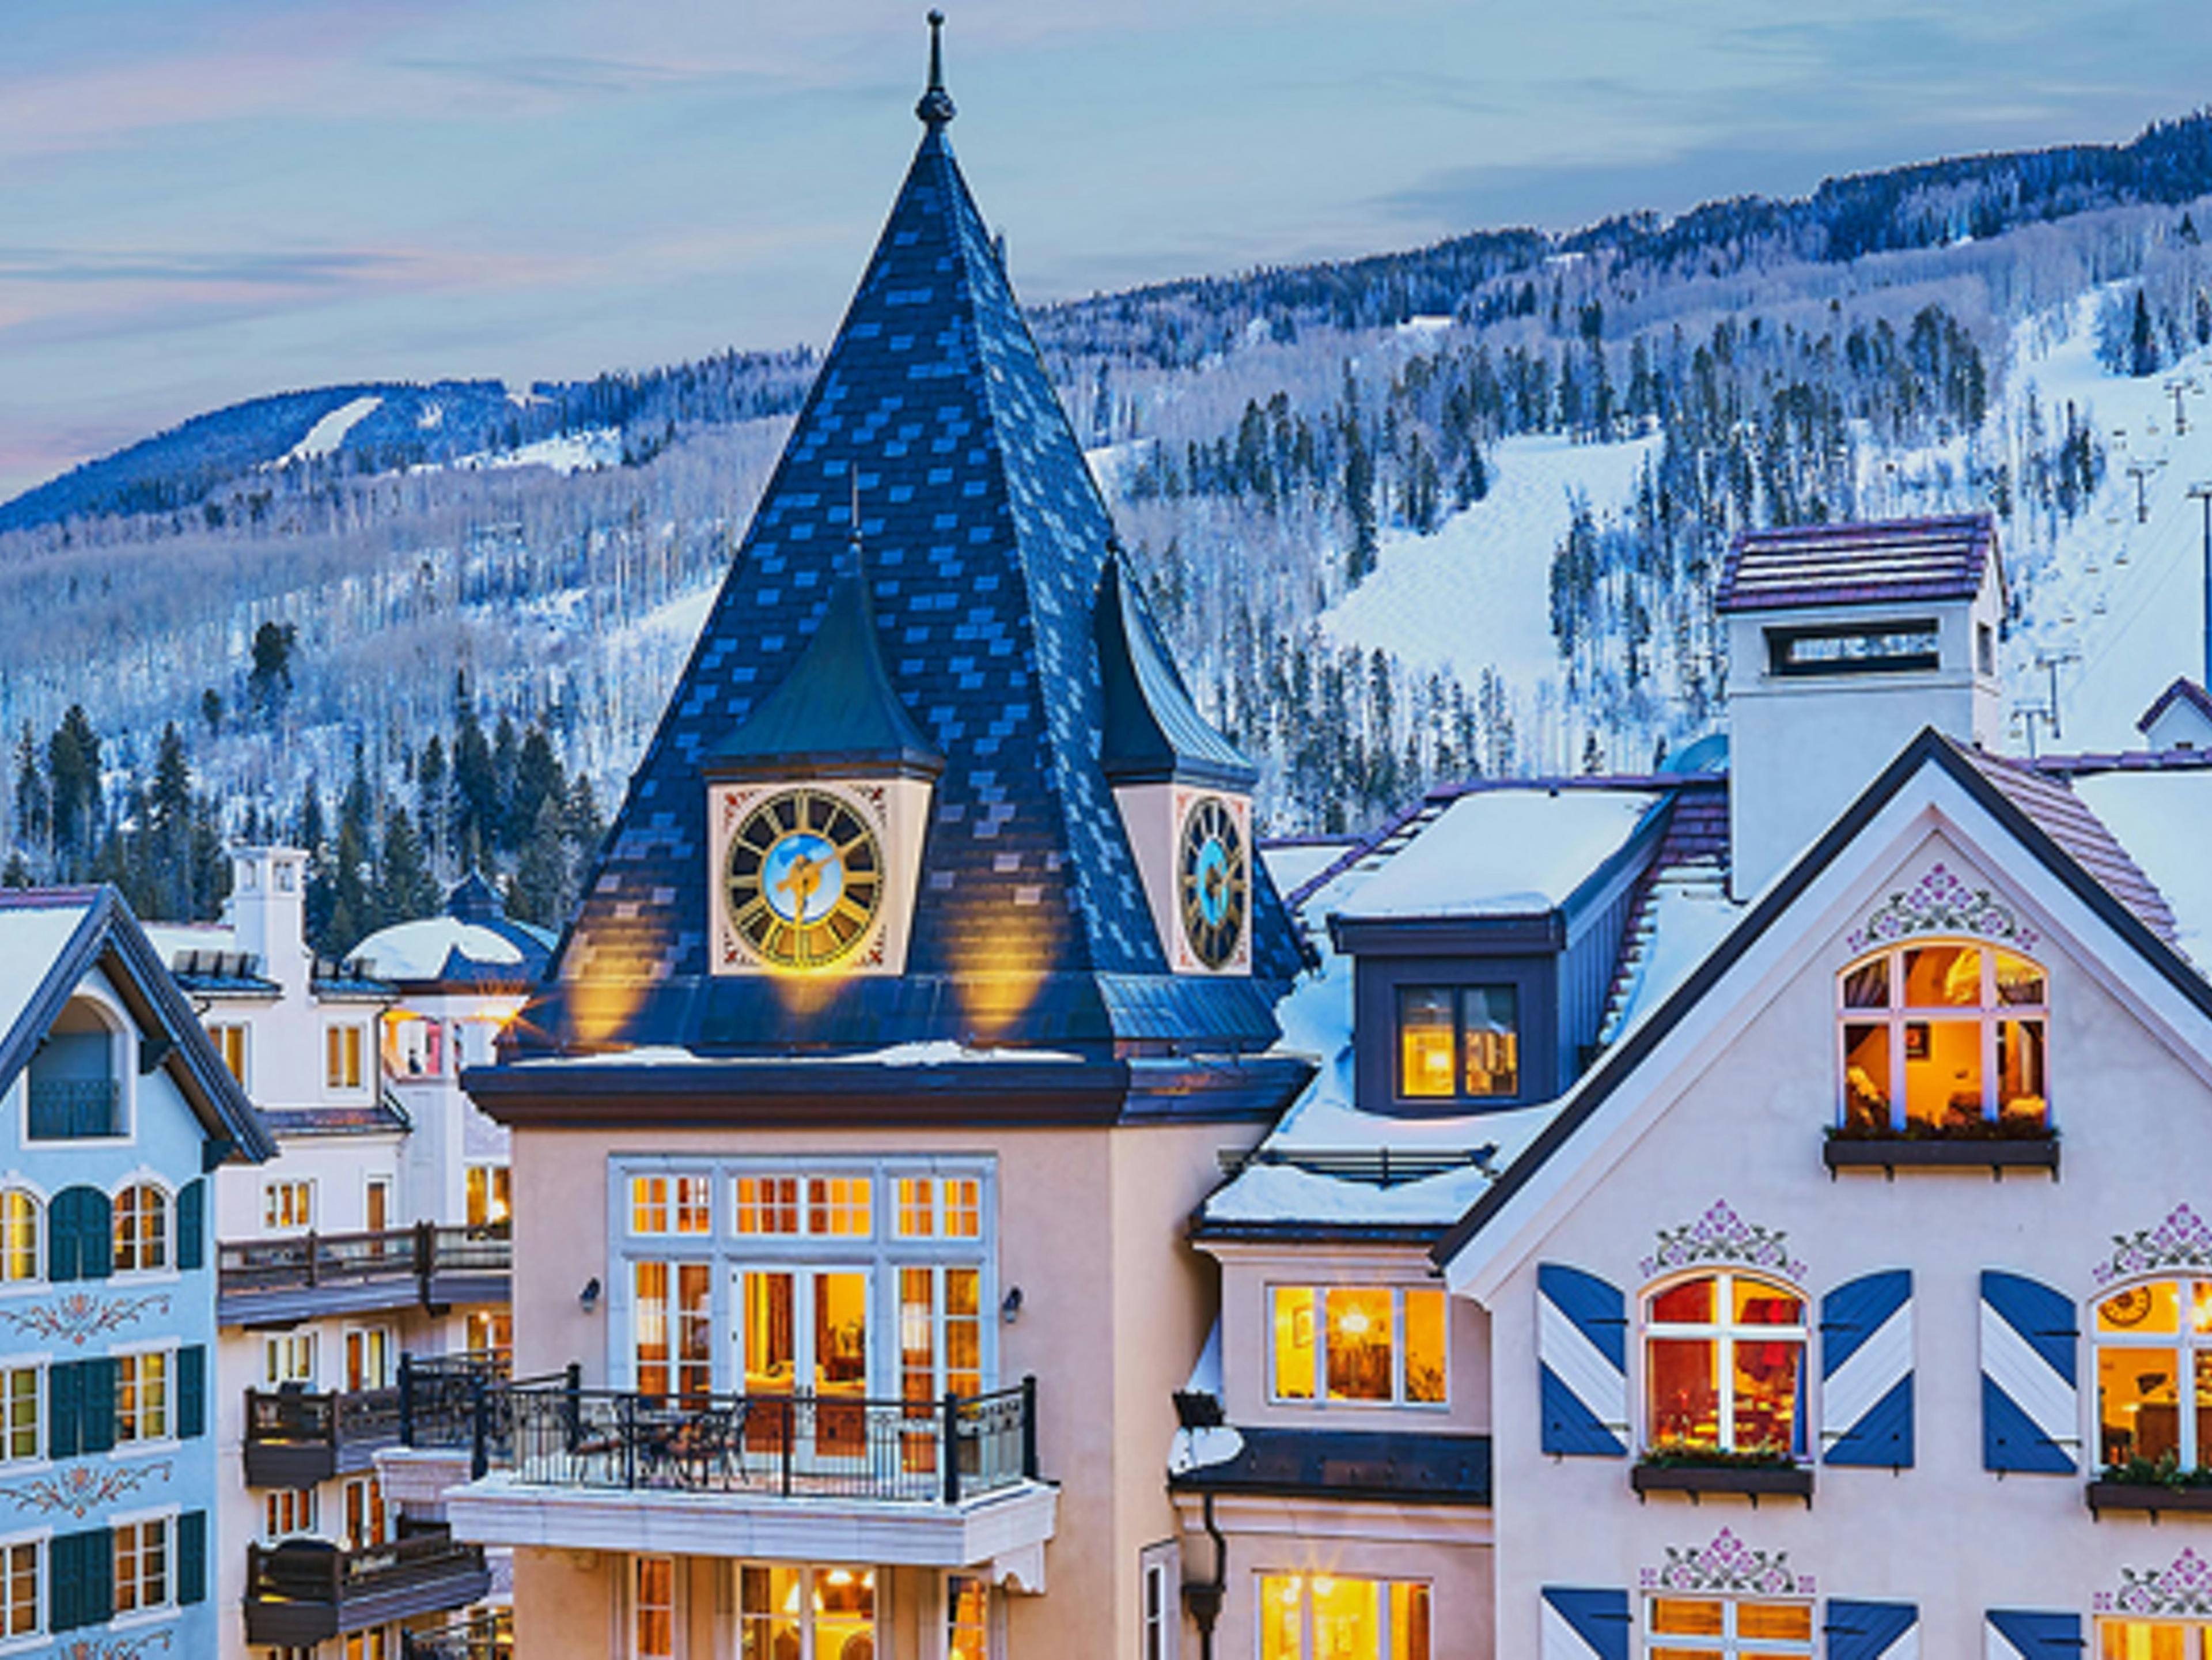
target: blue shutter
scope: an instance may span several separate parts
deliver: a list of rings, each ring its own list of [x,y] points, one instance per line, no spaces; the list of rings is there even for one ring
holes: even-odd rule
[[[2080,1660],[2085,1646],[2078,1613],[1991,1610],[1986,1614],[1985,1648],[1987,1660]]]
[[[1990,1269],[1982,1274],[1980,1323],[1984,1467],[1990,1470],[2070,1475],[2076,1472],[2080,1439],[2076,1353],[2079,1335],[2074,1303],[2063,1292],[2023,1276]]]
[[[53,1633],[73,1629],[83,1622],[78,1614],[76,1596],[82,1578],[77,1570],[79,1535],[63,1535],[52,1537],[46,1541],[47,1591],[47,1629]]]
[[[1832,1598],[1827,1602],[1825,1628],[1826,1660],[1918,1660],[1917,1607],[1911,1604],[1844,1601]]]
[[[1914,1450],[1913,1338],[1911,1273],[1899,1268],[1869,1274],[1836,1287],[1821,1299],[1821,1438],[1826,1463],[1900,1468],[1912,1465]]]
[[[53,1537],[49,1542],[49,1630],[57,1633],[106,1621],[112,1614],[112,1537],[109,1529],[97,1529]]]
[[[205,1434],[206,1351],[204,1346],[194,1345],[179,1347],[176,1356],[177,1387],[177,1434],[179,1438],[197,1438]]]
[[[1630,1438],[1626,1371],[1626,1322],[1624,1295],[1619,1288],[1580,1269],[1546,1263],[1538,1268],[1540,1449],[1547,1453],[1626,1456]]]
[[[181,1271],[197,1270],[203,1267],[206,1183],[201,1179],[194,1179],[178,1192],[174,1207],[176,1267]]]
[[[104,1191],[78,1185],[58,1192],[49,1209],[49,1268],[52,1280],[104,1279],[112,1274],[114,1251],[111,1202]]]
[[[1540,1660],[1627,1660],[1631,1651],[1631,1628],[1628,1595],[1626,1590],[1547,1587],[1542,1590]]]
[[[207,1513],[200,1510],[180,1514],[177,1520],[178,1603],[189,1606],[206,1600]]]
[[[104,1356],[78,1363],[80,1396],[79,1450],[87,1455],[111,1451],[115,1443],[116,1419],[116,1362]]]
[[[59,1363],[49,1367],[46,1378],[47,1440],[49,1459],[58,1460],[77,1456],[80,1449],[83,1362]]]
[[[47,1277],[55,1283],[76,1280],[81,1276],[79,1249],[82,1234],[78,1219],[83,1199],[93,1190],[74,1186],[57,1192],[47,1207]]]

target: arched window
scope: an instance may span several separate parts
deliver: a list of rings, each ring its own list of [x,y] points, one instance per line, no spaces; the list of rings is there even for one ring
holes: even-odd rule
[[[1649,1446],[1654,1451],[1763,1453],[1797,1458],[1804,1453],[1805,1299],[1786,1285],[1751,1274],[1723,1271],[1675,1281],[1649,1294],[1645,1303],[1645,1365]]]
[[[1845,1130],[1869,1134],[1998,1134],[2046,1128],[2049,1121],[2046,1080],[2047,979],[2040,965],[2011,951],[1972,942],[1924,941],[1893,948],[1860,960],[1838,976],[1842,1069],[1841,1122]]]
[[[2100,1459],[2106,1466],[2167,1462],[2183,1472],[2212,1463],[2212,1278],[2179,1278],[2139,1282],[2113,1292],[2098,1304],[2095,1323]]]
[[[42,1277],[42,1208],[36,1196],[24,1189],[0,1189],[0,1283],[16,1284],[36,1281]]]
[[[118,1273],[158,1270],[170,1266],[167,1195],[154,1183],[143,1183],[126,1187],[117,1197],[113,1207],[114,1270]]]
[[[27,1071],[28,1134],[33,1140],[67,1140],[118,1136],[127,1132],[118,1026],[106,1012],[88,998],[73,997],[66,1003],[32,1058]]]

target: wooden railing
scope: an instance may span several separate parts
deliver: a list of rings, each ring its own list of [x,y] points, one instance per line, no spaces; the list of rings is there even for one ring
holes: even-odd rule
[[[428,1630],[401,1632],[401,1660],[512,1660],[514,1651],[512,1608],[498,1608],[471,1619]]]
[[[582,1388],[573,1365],[562,1378],[504,1382],[481,1377],[458,1381],[416,1363],[403,1371],[403,1437],[407,1446],[467,1450],[475,1478],[497,1468],[531,1485],[735,1493],[953,1505],[1037,1476],[1036,1379],[988,1394],[911,1401],[792,1395],[688,1395],[678,1398]]]
[[[248,1544],[244,1606],[248,1644],[276,1648],[310,1646],[340,1634],[425,1614],[450,1612],[481,1600],[491,1584],[482,1545],[453,1541],[441,1529],[350,1550],[316,1539],[291,1539],[272,1546]]]
[[[452,1226],[425,1223],[399,1229],[339,1234],[307,1233],[275,1238],[227,1242],[217,1246],[219,1293],[225,1298],[246,1298],[272,1292],[412,1281],[422,1303],[433,1303],[433,1282],[441,1275],[510,1276],[514,1251],[507,1224]]]
[[[246,1390],[245,1437],[248,1445],[264,1444],[396,1444],[399,1438],[401,1392],[397,1387],[359,1391],[312,1393],[295,1389]]]

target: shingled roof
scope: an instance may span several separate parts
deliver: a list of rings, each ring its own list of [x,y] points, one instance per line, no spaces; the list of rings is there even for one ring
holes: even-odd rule
[[[1271,1001],[1299,963],[1291,926],[1263,870],[1255,870],[1254,977],[1170,974],[1101,759],[1106,719],[1093,615],[1114,529],[947,140],[952,104],[935,78],[919,111],[927,130],[864,277],[599,858],[544,990],[512,1031],[515,1055],[658,1044],[724,1054],[933,1040],[1083,1046],[1144,1038],[1213,1049],[1264,1047],[1276,1033]],[[823,978],[797,998],[785,978],[715,976],[708,971],[707,781],[759,713],[779,755],[836,746],[838,733],[811,729],[803,699],[770,722],[763,712],[825,623],[857,487],[868,574],[866,623],[885,683],[931,757],[941,756],[904,974]],[[881,702],[867,699],[871,730],[885,726]],[[1150,629],[1133,589],[1123,605]]]
[[[1867,523],[1812,526],[1741,532],[1732,545],[1717,594],[1717,609],[1724,613],[1796,607],[1972,599],[1993,565],[2002,582],[1996,531],[1990,516],[1980,514]]]

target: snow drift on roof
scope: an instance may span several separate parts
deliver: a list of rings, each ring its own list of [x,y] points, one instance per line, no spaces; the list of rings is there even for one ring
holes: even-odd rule
[[[448,916],[437,916],[393,925],[371,936],[357,948],[356,955],[370,962],[380,978],[404,981],[429,981],[441,977],[450,953],[458,951],[464,962],[513,968],[525,962],[521,949],[490,928]]]
[[[1339,914],[1348,919],[1368,920],[1529,915],[1554,909],[1625,844],[1662,796],[1645,791],[1565,790],[1554,794],[1522,789],[1480,790],[1463,796],[1352,895]]]

